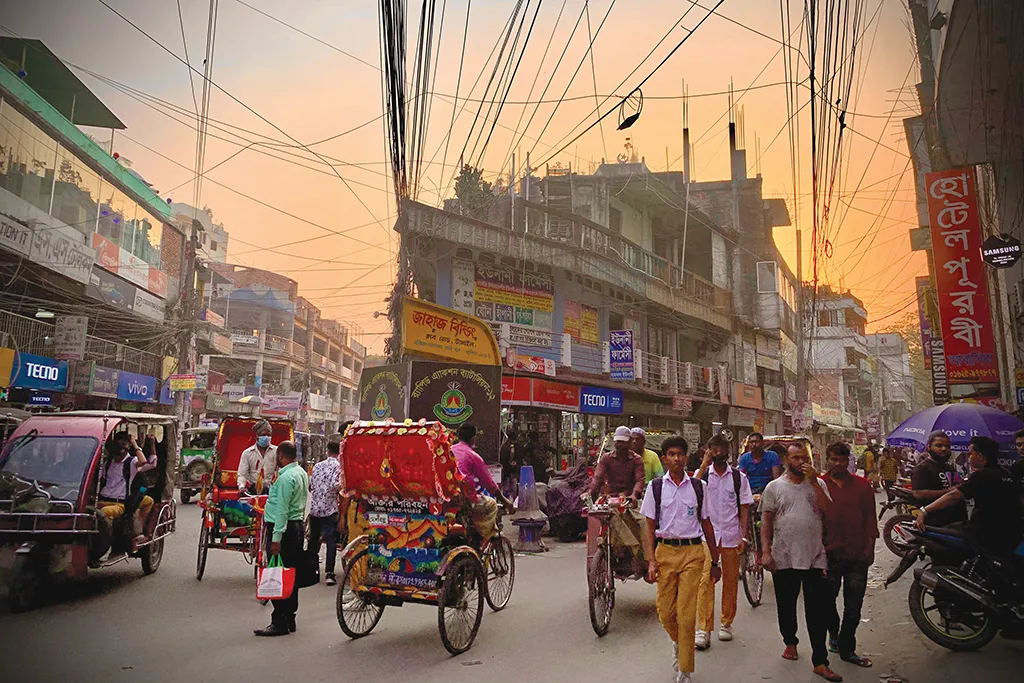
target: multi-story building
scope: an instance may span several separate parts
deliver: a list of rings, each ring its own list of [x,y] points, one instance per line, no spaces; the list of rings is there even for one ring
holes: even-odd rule
[[[261,396],[264,415],[287,415],[296,419],[299,431],[327,434],[335,433],[339,422],[356,417],[356,391],[364,364],[366,349],[337,321],[322,319],[319,309],[298,294],[298,284],[293,280],[269,271],[208,261],[206,265],[217,277],[207,298],[207,321],[215,321],[230,333],[231,354],[211,354],[209,367],[227,376],[224,394],[234,401],[247,394]]]
[[[914,380],[911,372],[909,351],[903,338],[898,333],[880,333],[866,335],[866,339],[870,363],[874,370],[873,411],[878,417],[878,425],[875,436],[884,436],[915,412],[917,403]]]
[[[212,210],[208,207],[198,209],[184,202],[170,202],[170,208],[174,215],[174,222],[184,234],[191,235],[192,220],[198,220],[203,228],[197,233],[199,257],[208,260],[225,264],[227,257],[229,235],[223,224],[214,221]]]
[[[116,143],[104,150],[79,127],[106,129],[111,135],[126,126],[38,40],[0,37],[0,271],[3,275],[3,292],[0,296],[0,344],[11,363],[0,362],[0,386],[19,391],[7,392],[8,402],[66,406],[139,409],[141,404],[171,403],[161,383],[173,367],[164,358],[177,355],[178,327],[171,323],[186,263],[186,242],[166,202],[134,174],[117,162]],[[53,368],[48,382],[27,381],[21,369],[28,362]]]

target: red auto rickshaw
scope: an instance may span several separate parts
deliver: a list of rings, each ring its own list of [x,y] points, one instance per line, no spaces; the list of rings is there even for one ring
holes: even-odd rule
[[[172,496],[175,478],[176,417],[166,415],[96,411],[78,411],[35,415],[25,420],[9,437],[0,452],[0,552],[15,554],[8,602],[13,612],[32,608],[46,582],[56,578],[84,579],[90,568],[101,568],[139,558],[145,575],[154,573],[161,563],[165,537],[174,531],[176,510]],[[107,448],[117,432],[128,431],[141,445],[149,435],[158,460],[156,468],[133,479],[132,496],[148,495],[155,502],[147,515],[126,517],[123,524],[107,522],[99,508],[100,479]],[[126,551],[115,555],[112,546]],[[124,503],[131,509],[129,497]]]

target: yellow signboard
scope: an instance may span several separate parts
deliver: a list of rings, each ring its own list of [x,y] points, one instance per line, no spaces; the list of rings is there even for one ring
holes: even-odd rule
[[[501,355],[494,336],[489,326],[478,318],[419,299],[407,298],[403,301],[402,324],[402,348],[404,353],[421,357],[487,365],[501,365]]]
[[[6,348],[0,348],[0,387],[7,387],[10,381],[16,351]]]

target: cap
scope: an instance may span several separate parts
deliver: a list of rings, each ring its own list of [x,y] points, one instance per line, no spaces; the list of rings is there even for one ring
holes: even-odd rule
[[[646,433],[644,429],[640,427],[635,427],[630,430],[632,436],[637,436],[646,437]]]
[[[629,427],[625,426],[620,426],[615,429],[613,440],[618,442],[621,441],[631,441],[631,432]]]

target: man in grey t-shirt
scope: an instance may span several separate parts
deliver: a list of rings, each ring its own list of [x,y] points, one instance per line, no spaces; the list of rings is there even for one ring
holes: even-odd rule
[[[797,660],[797,601],[802,587],[804,593],[805,617],[812,648],[813,672],[829,681],[841,681],[842,677],[830,670],[826,645],[828,612],[826,605],[831,596],[824,574],[828,564],[823,542],[823,520],[831,503],[826,487],[810,464],[810,456],[804,445],[789,446],[784,462],[785,472],[783,476],[770,482],[764,491],[761,499],[763,562],[766,568],[773,572],[779,627],[786,647],[782,657],[791,660]]]

